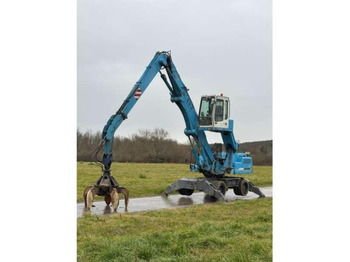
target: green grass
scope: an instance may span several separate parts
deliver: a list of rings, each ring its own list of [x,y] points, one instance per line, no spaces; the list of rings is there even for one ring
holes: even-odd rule
[[[128,188],[131,197],[152,196],[159,195],[171,184],[177,180],[184,177],[192,178],[195,177],[201,177],[201,173],[190,172],[188,164],[161,164],[139,163],[112,163],[112,174],[121,186]],[[87,185],[93,185],[98,178],[102,175],[101,169],[97,166],[84,162],[77,162],[77,201],[83,201],[83,192]],[[253,174],[244,176],[258,186],[267,186],[272,184],[272,166],[254,166],[254,170]],[[102,200],[102,197],[96,197],[95,200]]]
[[[141,213],[104,216],[87,215],[77,220],[77,251],[78,261],[167,261],[171,262],[184,261],[234,261],[272,261],[272,199],[267,198],[248,201],[220,202],[177,209],[154,211]],[[188,171],[188,165],[180,164],[147,164],[113,163],[112,173],[119,183],[129,189],[132,197],[160,195],[169,184],[183,177],[201,177],[199,173],[192,173]],[[78,201],[82,201],[82,194],[85,187],[94,183],[101,176],[101,171],[98,167],[84,163],[78,163],[77,194]],[[255,166],[253,175],[244,176],[258,186],[265,186],[272,185],[272,167]]]
[[[220,202],[183,208],[148,212],[133,214],[118,214],[100,217],[89,215],[79,219],[77,223],[77,251],[78,261],[170,261],[174,262],[179,261],[231,261],[240,261],[244,262],[251,261],[272,261],[272,198],[266,198],[249,201]]]

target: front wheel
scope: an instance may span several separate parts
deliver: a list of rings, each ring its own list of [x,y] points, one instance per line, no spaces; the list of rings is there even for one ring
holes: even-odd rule
[[[222,181],[216,181],[212,182],[212,183],[216,189],[220,191],[221,192],[223,196],[225,196],[227,189],[226,184]],[[213,196],[209,196],[209,197],[211,200],[215,200],[216,202],[217,198]]]
[[[242,178],[239,182],[238,187],[234,187],[233,190],[236,195],[242,196],[246,196],[248,194],[249,190],[249,184],[247,180],[243,179]]]
[[[224,182],[220,182],[218,185],[217,189],[218,187],[218,189],[222,194],[223,195],[225,196],[227,189],[226,191],[226,186]]]

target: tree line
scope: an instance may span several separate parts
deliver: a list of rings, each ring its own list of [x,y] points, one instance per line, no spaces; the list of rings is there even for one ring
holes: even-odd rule
[[[165,130],[160,128],[150,130],[146,129],[137,131],[139,132],[130,136],[132,137],[123,137],[117,136],[114,138],[112,152],[114,161],[123,162],[150,163],[193,163],[194,161],[191,150],[190,143],[180,143],[169,137],[169,133]],[[77,161],[95,161],[94,151],[99,145],[101,141],[101,132],[82,132],[77,129]],[[250,154],[253,158],[254,165],[272,165],[272,140],[264,141],[244,143],[240,144],[238,152],[250,152]],[[102,159],[103,147],[97,155],[96,154],[97,159]]]
[[[112,152],[114,160],[120,162],[152,163],[189,163],[191,160],[191,153],[189,144],[178,143],[177,141],[170,138],[168,132],[163,129],[157,128],[153,130],[139,130],[138,133],[132,135],[130,138],[117,136],[114,138]],[[78,130],[77,133],[77,161],[93,161],[91,154],[98,146],[101,141],[101,132],[91,133],[93,132],[87,132],[83,133]],[[103,152],[101,152],[96,156],[101,160]]]

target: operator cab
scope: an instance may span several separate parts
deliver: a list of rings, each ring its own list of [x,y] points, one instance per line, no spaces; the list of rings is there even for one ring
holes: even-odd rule
[[[222,95],[202,96],[200,105],[199,114],[199,125],[203,127],[221,127],[225,128],[229,127],[229,110],[230,112],[229,103],[230,103],[229,98],[224,96]]]

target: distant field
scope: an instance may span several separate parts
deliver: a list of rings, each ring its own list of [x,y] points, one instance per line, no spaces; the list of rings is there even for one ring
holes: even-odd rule
[[[162,261],[183,262],[201,261],[205,262],[214,261],[236,261],[240,262],[255,261],[272,261],[272,198],[266,198],[249,201],[219,202],[212,204],[208,204],[176,209],[146,212],[144,213],[115,215],[99,217],[91,215],[78,219],[77,224],[77,261]]]
[[[171,184],[177,180],[184,177],[192,178],[195,177],[201,177],[201,173],[194,173],[189,171],[189,165],[185,164],[160,164],[138,163],[112,163],[112,174],[119,184],[129,189],[131,197],[152,196],[159,195]],[[77,162],[77,201],[83,201],[83,192],[86,186],[91,185],[102,175],[102,170],[98,167],[85,162]],[[258,186],[267,186],[272,185],[272,166],[254,166],[254,170],[253,174],[244,176]],[[95,200],[102,200],[102,197],[96,197]]]

